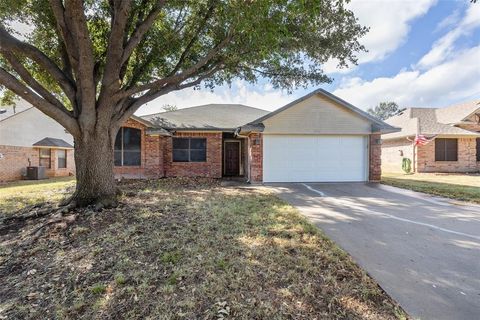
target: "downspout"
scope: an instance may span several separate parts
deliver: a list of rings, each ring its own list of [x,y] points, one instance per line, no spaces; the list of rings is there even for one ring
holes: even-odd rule
[[[239,126],[234,132],[234,136],[237,137],[245,138],[247,142],[247,154],[248,158],[247,173],[247,183],[250,183],[251,177],[251,157],[250,144],[249,137],[245,135],[241,135],[240,132],[241,128]]]

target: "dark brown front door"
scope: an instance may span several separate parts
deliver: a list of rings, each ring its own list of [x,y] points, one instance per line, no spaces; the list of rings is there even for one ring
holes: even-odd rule
[[[224,146],[225,168],[225,176],[238,176],[240,172],[240,142],[225,142]]]

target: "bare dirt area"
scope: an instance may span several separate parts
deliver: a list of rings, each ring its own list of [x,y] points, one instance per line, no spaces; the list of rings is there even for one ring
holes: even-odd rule
[[[76,319],[80,318],[115,319],[321,319],[391,319],[406,318],[405,314],[351,258],[302,217],[295,209],[267,191],[250,188],[226,188],[220,186],[219,181],[206,179],[164,179],[152,181],[127,181],[119,184],[123,192],[119,207],[96,212],[90,209],[65,210],[48,215],[47,208],[55,209],[58,195],[67,196],[72,190],[72,181],[66,181],[64,185],[50,184],[56,188],[54,200],[38,194],[52,192],[48,185],[17,197],[15,203],[6,201],[9,186],[0,188],[0,202],[9,203],[9,210],[0,211],[0,319]],[[39,227],[57,218],[38,232]],[[33,233],[39,236],[30,242]],[[43,200],[37,204],[31,198]]]

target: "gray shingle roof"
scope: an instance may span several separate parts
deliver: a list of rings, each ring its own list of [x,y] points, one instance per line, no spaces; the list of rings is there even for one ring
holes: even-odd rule
[[[33,146],[42,147],[62,148],[74,149],[72,148],[74,147],[67,142],[61,139],[51,138],[52,137],[47,137],[33,144]]]
[[[168,129],[186,130],[190,129],[203,130],[221,129],[226,130],[234,130],[237,128],[269,113],[268,111],[239,104],[210,104],[181,109],[174,111],[165,112],[142,116],[141,118],[150,122],[156,127],[160,127]]]
[[[466,118],[480,108],[480,100],[476,100],[450,106],[444,108],[440,108],[436,109],[436,113],[438,121],[442,123],[451,124],[455,124],[460,122]]]
[[[470,136],[480,136],[480,134],[454,126],[454,125],[462,122],[466,118],[480,108],[479,102],[468,102],[444,108],[409,108],[400,114],[396,116],[389,118],[385,122],[393,126],[401,128],[402,131],[383,135],[382,139],[389,139],[412,136],[417,134],[430,135],[447,135]]]

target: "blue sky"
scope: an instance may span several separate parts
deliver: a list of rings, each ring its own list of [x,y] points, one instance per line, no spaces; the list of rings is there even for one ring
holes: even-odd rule
[[[363,109],[373,106],[382,101],[394,101],[403,107],[416,106],[425,106],[441,107],[464,101],[480,100],[480,3],[472,4],[467,0],[353,0],[349,6],[362,24],[370,27],[370,31],[361,41],[369,51],[358,55],[359,63],[346,69],[338,70],[335,61],[329,61],[323,68],[334,81],[330,84],[320,86]],[[163,96],[141,108],[136,114],[160,112],[165,104],[175,105],[180,108],[210,103],[240,103],[268,110],[274,110],[317,88],[298,89],[291,94],[271,88],[266,80],[253,85],[240,81],[235,81],[231,87],[226,86],[218,87],[212,92],[206,89],[197,90],[189,89]]]

